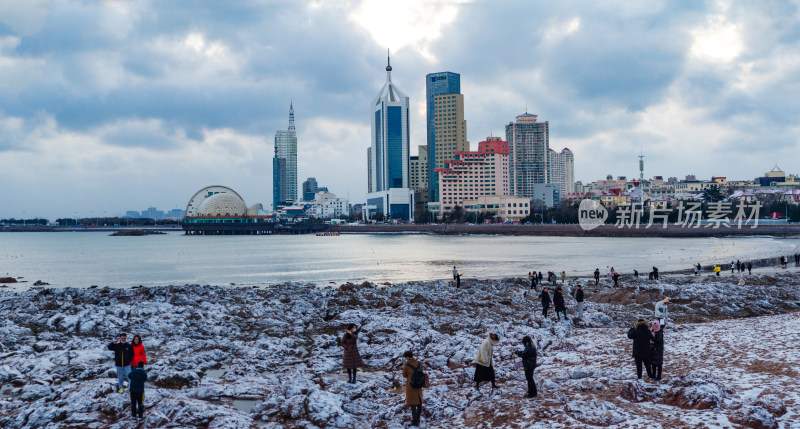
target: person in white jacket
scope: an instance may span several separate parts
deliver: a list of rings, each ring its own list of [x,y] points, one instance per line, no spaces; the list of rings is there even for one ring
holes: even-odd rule
[[[493,348],[494,344],[499,343],[499,335],[489,332],[488,336],[482,343],[474,361],[476,368],[474,376],[474,380],[476,384],[475,388],[479,391],[480,383],[486,381],[490,381],[492,386],[492,390],[496,389],[495,373],[492,362]]]
[[[667,322],[668,312],[667,304],[669,303],[669,298],[664,298],[663,300],[658,302],[654,303],[654,315],[656,319],[658,319],[659,323],[661,327],[665,327]]]

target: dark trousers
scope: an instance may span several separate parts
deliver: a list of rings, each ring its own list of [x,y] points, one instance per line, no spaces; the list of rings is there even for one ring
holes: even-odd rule
[[[656,380],[660,380],[661,379],[662,371],[662,364],[653,364],[652,366],[652,370],[653,376]]]
[[[533,374],[534,370],[532,367],[531,369],[525,368],[524,371],[527,382],[528,390],[528,397],[537,397],[537,389],[535,383],[533,379]]]
[[[645,360],[639,358],[635,358],[636,368],[637,372],[637,376],[640,380],[642,377],[642,367],[644,363],[645,369],[649,378],[654,378],[652,372],[652,367],[649,358]]]
[[[562,310],[556,310],[557,319],[560,320],[560,313],[563,313],[565,321],[566,320],[568,320],[567,316],[566,309]]]
[[[595,277],[595,284],[597,285],[599,282],[599,278],[597,277]]]
[[[354,369],[347,369],[348,375],[349,377],[348,382],[350,383],[354,383],[356,382],[356,378],[357,368],[352,368]]]
[[[130,392],[131,406],[132,414],[135,419],[137,416],[137,404],[138,406],[138,417],[142,418],[144,413],[143,400],[144,392]]]
[[[410,405],[411,410],[412,414],[412,425],[419,425],[422,407],[421,403],[420,405]]]
[[[459,288],[460,288],[461,276],[462,275],[458,275],[456,278],[456,287]]]
[[[549,308],[549,304],[548,306],[543,306],[542,313],[543,317],[547,318],[547,313]]]

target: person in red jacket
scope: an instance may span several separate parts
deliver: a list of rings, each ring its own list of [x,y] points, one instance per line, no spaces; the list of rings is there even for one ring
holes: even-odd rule
[[[148,364],[144,346],[139,335],[134,335],[131,345],[133,349],[133,357],[131,361],[131,367],[136,368],[139,362],[143,362],[144,364]]]

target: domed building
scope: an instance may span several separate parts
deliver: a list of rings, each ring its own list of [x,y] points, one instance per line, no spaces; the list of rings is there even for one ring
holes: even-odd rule
[[[187,234],[202,234],[206,235],[219,234],[267,234],[272,232],[273,224],[268,217],[260,203],[248,207],[241,196],[235,190],[224,186],[215,185],[205,187],[194,194],[187,204],[183,225]]]

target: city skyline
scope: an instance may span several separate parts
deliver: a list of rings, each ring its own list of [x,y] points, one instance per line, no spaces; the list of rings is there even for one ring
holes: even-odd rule
[[[4,65],[0,74],[0,180],[11,184],[0,217],[58,217],[81,213],[120,213],[132,206],[185,207],[185,196],[211,183],[238,188],[246,199],[270,205],[274,130],[285,128],[285,101],[292,100],[302,106],[303,128],[299,130],[298,177],[315,176],[340,195],[349,193],[353,202],[365,200],[366,147],[370,129],[361,100],[370,100],[381,80],[375,73],[387,46],[401,65],[394,76],[410,97],[410,146],[426,145],[425,75],[447,69],[460,75],[470,147],[487,135],[503,136],[504,126],[526,110],[550,122],[550,147],[574,150],[576,180],[590,182],[609,175],[635,177],[640,149],[649,157],[646,175],[754,178],[777,162],[789,173],[798,173],[796,160],[800,130],[795,124],[800,97],[793,84],[800,68],[798,36],[793,30],[797,5],[757,5],[656,3],[618,7],[613,4],[558,5],[542,9],[528,3],[454,2],[418,2],[407,6],[365,1],[342,6],[317,2],[299,3],[243,4],[227,9],[215,5],[211,14],[170,4],[57,4],[34,2],[0,5],[0,57]],[[503,22],[490,32],[469,31],[488,22]],[[542,25],[529,26],[533,14]]]

